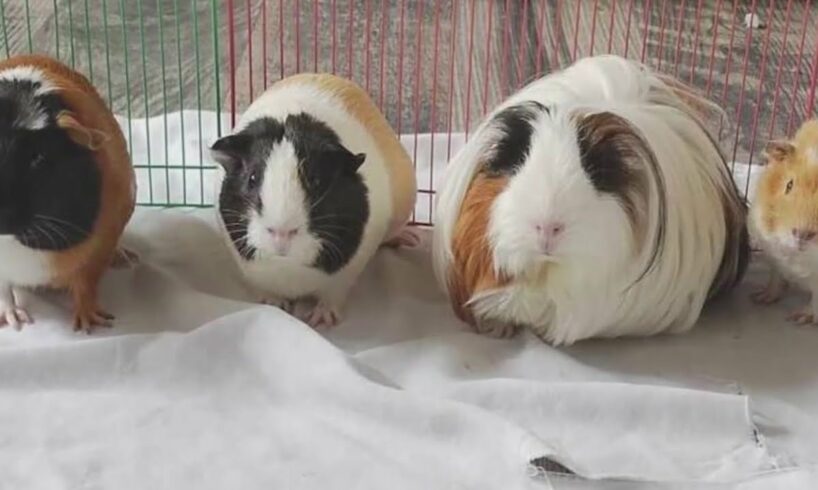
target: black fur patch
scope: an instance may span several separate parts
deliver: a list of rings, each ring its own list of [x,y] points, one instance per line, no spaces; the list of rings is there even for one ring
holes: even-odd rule
[[[267,160],[274,145],[281,142],[284,136],[284,125],[272,118],[260,118],[250,123],[239,133],[221,138],[210,148],[218,155],[217,159],[223,166],[226,172],[219,198],[219,211],[231,240],[239,253],[246,260],[252,260],[257,252],[247,241],[248,212],[252,209],[261,212],[262,206],[259,192],[264,176]]]
[[[631,184],[637,172],[626,164],[620,133],[612,131],[608,132],[597,132],[585,124],[578,124],[578,142],[582,167],[585,172],[598,192],[612,194],[620,193]],[[602,133],[602,137],[596,137],[596,133]]]
[[[484,172],[489,175],[496,176],[514,174],[525,161],[530,150],[531,136],[533,132],[533,122],[541,112],[549,113],[549,109],[536,101],[528,101],[517,105],[509,107],[496,114],[493,119],[493,124],[501,130],[503,134],[491,147],[491,156],[483,165]]]
[[[93,229],[100,207],[101,177],[91,151],[73,142],[64,131],[56,126],[56,115],[66,107],[54,93],[35,97],[34,92],[39,84],[35,82],[13,80],[0,83],[0,233],[14,235],[18,241],[30,248],[53,251],[65,250],[85,240]],[[30,129],[31,122],[39,118],[45,116],[46,128]]]
[[[644,211],[649,205],[651,184],[656,187],[658,198],[656,213],[658,223],[647,266],[637,280],[641,280],[655,265],[664,248],[667,205],[664,179],[655,154],[637,130],[621,117],[609,112],[602,112],[583,115],[578,115],[577,134],[581,165],[597,192],[613,195],[619,200],[629,219],[632,230],[636,235],[638,244],[647,238],[647,223]]]
[[[261,211],[262,206],[259,193],[267,160],[274,145],[284,140],[291,142],[299,162],[299,179],[307,197],[305,205],[309,212],[309,232],[322,241],[322,246],[314,266],[328,273],[336,272],[350,260],[360,244],[369,215],[368,191],[357,170],[366,158],[363,154],[354,154],[342,145],[336,133],[324,123],[305,113],[288,115],[283,123],[273,118],[264,118],[254,121],[239,133],[221,139],[212,146],[219,162],[227,169],[220,196],[220,212],[232,241],[244,259],[253,260],[256,251],[246,243],[248,212],[251,207]]]
[[[301,162],[299,177],[307,196],[307,206],[309,210],[310,232],[322,241],[322,248],[313,266],[327,273],[334,273],[343,267],[352,257],[359,247],[369,215],[368,190],[357,170],[364,161],[365,155],[352,153],[342,145],[336,133],[325,124],[309,115],[303,113],[289,116],[285,122],[285,137],[293,143],[296,154]]]

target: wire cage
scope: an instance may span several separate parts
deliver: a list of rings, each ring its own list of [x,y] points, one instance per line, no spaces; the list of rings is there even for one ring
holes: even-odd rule
[[[400,135],[417,168],[419,185],[415,222],[431,225],[435,184],[443,166],[486,112],[525,83],[590,54],[613,53],[640,60],[697,88],[724,108],[731,121],[720,121],[720,139],[730,164],[747,164],[738,186],[747,193],[760,148],[769,139],[790,135],[803,119],[816,116],[816,82],[818,78],[818,2],[803,0],[245,0],[0,0],[2,55],[32,52],[46,53],[59,58],[86,74],[106,99],[124,127],[138,176],[139,204],[151,206],[212,206],[214,167],[208,157],[207,146],[232,127],[241,111],[273,81],[300,72],[331,72],[353,79],[366,89]]]

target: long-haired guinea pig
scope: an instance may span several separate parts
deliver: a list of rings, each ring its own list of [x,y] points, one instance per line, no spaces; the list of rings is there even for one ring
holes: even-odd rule
[[[812,294],[811,303],[804,308],[791,314],[788,319],[797,323],[818,323],[818,120],[811,120],[804,123],[791,141],[772,141],[765,146],[767,164],[757,183],[755,196],[752,203],[749,228],[754,242],[760,247],[771,268],[770,279],[765,288],[752,294],[756,302],[767,304],[778,301],[789,280],[800,285]]]
[[[111,112],[86,78],[55,60],[40,56],[19,56],[0,62],[0,257],[0,323],[19,326],[32,320],[15,298],[14,286],[68,288],[73,300],[75,329],[92,330],[94,326],[109,325],[113,317],[101,309],[97,302],[98,283],[108,266],[120,259],[133,257],[117,246],[135,203],[135,179],[122,132]]]
[[[328,74],[300,74],[279,81],[253,102],[240,119],[233,133],[212,144],[212,156],[225,169],[217,206],[224,233],[249,284],[259,291],[263,301],[293,311],[296,302],[305,298],[308,311],[303,318],[313,326],[331,326],[338,322],[350,289],[380,244],[415,244],[418,236],[406,226],[415,204],[416,182],[412,163],[392,129],[365,92],[353,82]]]
[[[720,150],[692,108],[710,106],[678,83],[669,85],[642,65],[612,55],[584,58],[567,69],[531,83],[494,110],[449,165],[438,199],[434,259],[438,279],[448,292],[456,314],[482,333],[498,336],[512,335],[519,327],[528,327],[547,342],[566,345],[585,338],[686,331],[694,325],[707,299],[732,287],[742,277],[749,255],[744,201],[740,198]]]

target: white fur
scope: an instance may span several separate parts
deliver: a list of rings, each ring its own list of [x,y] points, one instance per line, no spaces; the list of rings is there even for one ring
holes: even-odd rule
[[[17,80],[22,81],[31,81],[40,84],[34,91],[34,97],[44,96],[57,88],[50,83],[41,70],[32,66],[18,66],[0,72],[0,81],[4,80],[9,81]],[[47,122],[47,116],[45,112],[41,107],[31,108],[31,111],[21,111],[19,117],[22,118],[15,121],[15,125],[22,128],[33,129],[41,129],[45,127]]]
[[[368,189],[369,219],[364,229],[362,240],[355,254],[342,269],[333,274],[326,274],[311,266],[321,246],[316,238],[306,233],[308,211],[305,206],[305,194],[297,178],[297,163],[292,146],[285,141],[275,147],[269,159],[262,185],[263,210],[261,215],[254,215],[248,227],[248,240],[261,251],[255,261],[242,260],[231,245],[238,262],[248,281],[269,300],[295,299],[307,296],[316,296],[320,307],[332,310],[337,314],[342,307],[351,287],[380,244],[384,241],[392,215],[392,200],[386,163],[374,139],[360,122],[346,111],[337,97],[330,92],[308,84],[293,84],[282,87],[273,87],[256,99],[242,116],[235,130],[239,131],[251,122],[261,117],[273,117],[283,122],[288,114],[307,113],[326,124],[338,134],[342,144],[354,154],[365,153],[367,158],[358,171]],[[269,235],[266,231],[266,227],[300,229],[284,257],[277,253]]]
[[[810,305],[806,308],[818,321],[818,247],[814,242],[807,245],[804,249],[800,249],[796,239],[788,229],[782,229],[770,234],[762,232],[762,211],[759,206],[754,206],[751,211],[748,227],[753,242],[763,250],[764,256],[771,269],[771,279],[768,287],[771,301],[777,300],[782,291],[781,285],[777,283],[782,279],[793,282],[811,293]]]
[[[474,136],[450,164],[438,200],[434,255],[436,273],[445,288],[451,256],[452,232],[465,194],[484,153],[496,136],[490,120],[499,110],[524,101],[533,100],[553,109],[535,121],[528,160],[493,204],[489,226],[489,236],[495,267],[514,278],[508,287],[474,296],[469,303],[478,317],[529,325],[546,340],[560,345],[595,336],[644,335],[689,329],[697,319],[722,259],[726,233],[720,197],[724,184],[730,181],[719,154],[700,127],[679,109],[656,104],[657,99],[673,100],[665,85],[639,64],[611,55],[582,59],[568,69],[534,82],[502,103],[477,130]],[[652,187],[647,242],[638,255],[625,212],[615,200],[596,193],[580,165],[576,129],[568,115],[576,110],[595,112],[608,111],[621,116],[640,131],[656,155],[666,187],[667,207],[665,249],[654,267],[638,282],[651,255],[658,222],[657,189]],[[554,253],[546,257],[539,251],[534,230],[535,222],[562,221],[567,226]]]
[[[52,269],[48,253],[35,250],[25,246],[9,235],[1,235],[0,240],[0,277],[0,283],[24,286],[41,286],[50,282],[52,278]]]

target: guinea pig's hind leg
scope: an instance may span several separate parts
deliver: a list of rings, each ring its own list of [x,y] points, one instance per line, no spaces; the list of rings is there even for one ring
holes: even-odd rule
[[[6,325],[9,325],[17,330],[21,330],[23,325],[32,323],[32,319],[25,309],[21,308],[18,304],[12,287],[7,284],[0,284],[0,328]]]
[[[97,295],[98,283],[101,277],[101,273],[95,270],[81,272],[68,286],[74,302],[74,331],[83,331],[89,334],[98,326],[107,327],[111,327],[114,316],[100,309],[97,302]]]

